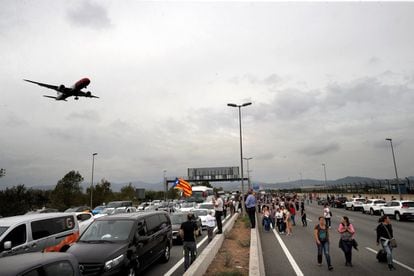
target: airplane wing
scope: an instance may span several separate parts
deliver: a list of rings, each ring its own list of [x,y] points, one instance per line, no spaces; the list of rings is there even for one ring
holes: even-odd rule
[[[58,91],[58,86],[56,85],[52,85],[38,82],[25,79],[22,79],[25,81],[36,84],[40,86],[41,86],[51,89]]]
[[[85,92],[81,91],[79,91],[78,94],[78,96],[80,96],[92,98],[99,98],[98,96],[92,95],[90,91]]]
[[[42,96],[50,98],[57,100],[60,100],[67,101],[65,96],[63,99],[62,97],[59,98],[54,96],[44,95]]]

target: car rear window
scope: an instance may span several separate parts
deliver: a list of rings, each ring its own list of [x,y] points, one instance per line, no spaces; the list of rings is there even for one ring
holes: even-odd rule
[[[406,202],[401,205],[406,208],[409,207],[414,207],[414,202]]]

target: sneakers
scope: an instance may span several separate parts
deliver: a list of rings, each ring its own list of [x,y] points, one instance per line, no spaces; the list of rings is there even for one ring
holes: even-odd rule
[[[391,264],[389,264],[388,267],[390,271],[395,270],[397,269]]]
[[[331,266],[328,266],[328,270],[331,270],[329,271],[333,270],[333,266],[329,265]]]

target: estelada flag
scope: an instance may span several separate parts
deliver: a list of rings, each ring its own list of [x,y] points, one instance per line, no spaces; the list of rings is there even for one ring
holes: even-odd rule
[[[190,184],[188,182],[181,178],[176,178],[176,180],[173,186],[173,188],[177,189],[181,189],[182,190],[185,197],[190,197],[192,194],[192,188]]]

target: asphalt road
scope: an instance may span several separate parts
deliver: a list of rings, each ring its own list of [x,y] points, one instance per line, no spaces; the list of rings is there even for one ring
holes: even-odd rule
[[[318,217],[322,214],[323,207],[314,203],[310,205],[305,205],[308,221],[308,227],[303,227],[299,217],[296,218],[296,226],[293,227],[293,236],[278,235],[276,231],[264,232],[259,222],[262,248],[264,259],[266,275],[347,275],[356,273],[363,276],[374,275],[414,275],[414,221],[406,221],[398,222],[392,219],[392,223],[395,237],[398,243],[398,247],[393,251],[394,261],[394,265],[397,270],[390,272],[386,264],[380,263],[376,260],[376,251],[380,249],[376,244],[376,234],[375,229],[378,223],[379,216],[373,216],[357,211],[349,211],[342,209],[331,208],[333,214],[332,223],[332,227],[330,233],[330,249],[331,261],[334,268],[332,271],[328,271],[325,258],[323,260],[323,265],[319,267],[316,260],[317,252],[316,244],[313,238],[313,227],[316,225]],[[336,230],[340,222],[341,217],[345,215],[348,216],[356,231],[355,237],[359,244],[359,251],[353,250],[353,267],[346,267],[344,255],[341,249],[338,247],[339,235]]]
[[[140,275],[151,276],[158,276],[162,275],[169,276],[176,276],[183,275],[184,273],[183,253],[183,249],[182,245],[174,245],[171,249],[171,254],[169,262],[165,263],[161,263],[159,262],[154,264],[147,269]],[[202,231],[202,236],[197,238],[197,250],[198,254],[202,254],[201,253],[207,245],[207,231]],[[223,227],[227,221],[229,217],[228,215],[227,220],[223,221]]]

